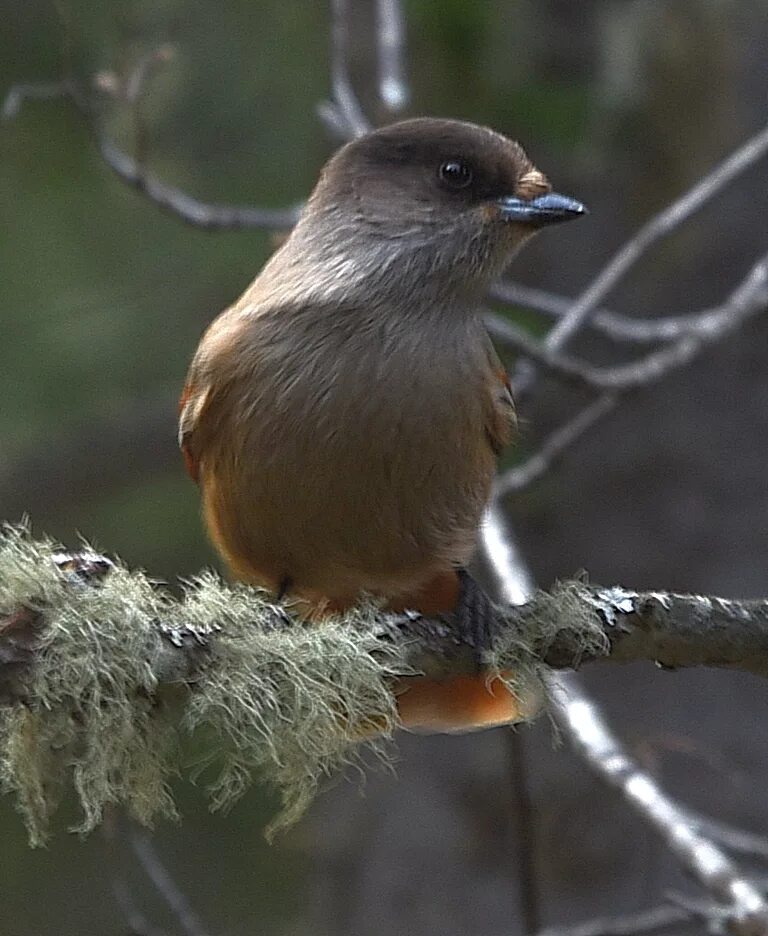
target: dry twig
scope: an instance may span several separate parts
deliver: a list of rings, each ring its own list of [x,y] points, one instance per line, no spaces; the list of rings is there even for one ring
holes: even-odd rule
[[[405,75],[404,49],[405,43],[405,25],[400,0],[376,0],[378,60],[378,84],[380,100],[388,111],[398,113],[408,102],[409,90]]]
[[[546,344],[549,350],[560,349],[580,331],[605,297],[631,269],[650,247],[676,229],[708,201],[721,192],[740,175],[768,154],[768,127],[765,127],[713,169],[678,199],[648,221],[614,256],[605,266],[568,312],[547,335]]]
[[[682,314],[667,314],[652,318],[645,318],[623,315],[604,308],[597,309],[587,326],[615,342],[639,344],[656,344],[680,338],[692,332],[707,330],[710,320],[719,318],[723,306],[716,306],[695,312]],[[504,280],[494,285],[489,292],[489,298],[541,313],[550,318],[559,319],[568,313],[574,303],[574,299]],[[494,313],[487,313],[486,321],[490,334],[505,346],[507,318]],[[516,349],[513,341],[509,346],[512,350]]]
[[[148,835],[131,827],[127,833],[127,841],[138,863],[168,907],[179,925],[180,931],[184,936],[207,936],[207,931],[187,898],[175,882],[153,845]]]
[[[722,305],[699,321],[697,328],[688,330],[679,338],[635,361],[613,366],[599,366],[590,364],[567,355],[545,342],[541,344],[512,322],[495,324],[495,333],[502,336],[508,347],[516,346],[518,352],[542,365],[553,374],[568,380],[574,380],[592,389],[623,392],[657,382],[671,372],[690,363],[693,358],[704,349],[738,328],[752,317],[765,311],[768,306],[768,256],[763,256],[752,268]]]
[[[671,799],[658,784],[627,752],[610,730],[596,706],[582,689],[577,679],[550,676],[549,680],[552,712],[559,726],[580,754],[606,782],[618,789],[629,803],[661,834],[670,850],[682,864],[719,903],[717,918],[733,936],[766,936],[768,932],[768,905],[759,890],[742,875],[736,865],[708,838],[701,832],[687,810]],[[530,575],[521,556],[507,536],[500,511],[496,508],[490,511],[486,521],[483,541],[485,553],[506,597],[513,599],[532,592]]]
[[[628,914],[618,917],[597,918],[575,925],[548,927],[540,931],[536,936],[645,936],[666,931],[672,927],[687,923],[700,918],[687,909],[669,904],[663,904],[652,909],[633,914]]]

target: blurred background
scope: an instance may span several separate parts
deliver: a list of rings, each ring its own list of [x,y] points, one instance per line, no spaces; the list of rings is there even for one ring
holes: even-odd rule
[[[168,581],[216,562],[202,533],[196,491],[184,474],[175,443],[174,410],[186,367],[204,326],[247,285],[276,244],[273,235],[260,231],[209,233],[186,226],[126,187],[102,162],[84,120],[70,101],[28,101],[15,118],[0,124],[0,197],[3,241],[0,297],[0,519],[14,521],[29,513],[34,528],[75,546],[79,535]],[[453,738],[401,738],[397,774],[351,777],[324,794],[303,822],[269,848],[261,833],[275,800],[257,787],[226,817],[208,815],[202,790],[179,782],[183,825],[158,829],[155,843],[211,934],[505,934],[521,932],[520,801],[528,798],[535,873],[526,920],[547,924],[651,906],[669,888],[689,888],[654,835],[563,746],[544,718],[532,728]],[[587,202],[591,216],[536,240],[514,263],[512,279],[569,296],[577,294],[632,231],[765,123],[768,107],[768,4],[763,0],[483,0],[404,0],[411,99],[405,113],[461,117],[493,126],[520,139],[559,189]],[[150,77],[142,104],[151,172],[204,200],[281,207],[301,202],[335,144],[316,117],[316,104],[329,95],[329,15],[327,4],[270,0],[100,0],[0,0],[0,93],[18,82],[57,80],[65,57],[113,139],[130,152],[135,122],[111,92],[148,52],[167,45],[172,55]],[[594,430],[541,482],[506,505],[540,585],[587,568],[593,581],[745,597],[765,596],[768,561],[768,318],[763,316],[687,370],[630,399]],[[671,792],[707,815],[768,834],[765,684],[742,674],[703,672],[665,674],[646,667],[593,669],[584,676],[622,737]],[[645,316],[691,311],[721,301],[768,244],[768,167],[765,162],[745,175],[641,264],[610,299],[618,311]],[[31,852],[12,802],[0,802],[2,904],[0,932],[9,936],[131,932],[111,894],[111,875],[99,835],[83,842],[66,833],[66,814],[49,849]],[[389,119],[376,104],[373,3],[356,0],[350,22],[353,78],[373,121]],[[526,450],[563,416],[573,392],[549,382],[523,412]],[[140,906],[167,933],[179,932],[127,854],[122,857]],[[618,360],[616,348],[592,338],[579,346],[598,360]],[[518,321],[540,327],[528,313],[511,308]]]

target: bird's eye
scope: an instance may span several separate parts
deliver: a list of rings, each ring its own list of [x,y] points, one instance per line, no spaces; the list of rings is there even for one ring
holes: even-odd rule
[[[471,167],[465,162],[455,159],[451,159],[442,163],[439,168],[439,177],[441,182],[447,187],[453,190],[457,190],[464,189],[472,183],[473,179],[473,173]]]

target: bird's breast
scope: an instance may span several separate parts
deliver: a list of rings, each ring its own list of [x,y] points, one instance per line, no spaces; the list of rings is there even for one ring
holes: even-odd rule
[[[237,488],[238,521],[251,551],[279,555],[289,577],[304,581],[308,588],[320,588],[327,579],[348,580],[364,590],[389,590],[411,570],[416,580],[433,569],[465,561],[471,552],[495,465],[483,425],[481,354],[469,336],[446,341],[446,335],[419,335],[370,325],[346,331],[333,321],[324,331],[316,328],[297,342],[265,329],[251,348],[252,364],[239,389],[242,398],[236,409],[244,416],[239,449],[229,461],[232,488]]]

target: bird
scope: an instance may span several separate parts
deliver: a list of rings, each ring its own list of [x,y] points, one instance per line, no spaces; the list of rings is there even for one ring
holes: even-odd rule
[[[510,383],[482,322],[482,296],[522,245],[541,228],[585,215],[584,204],[556,192],[519,143],[489,128],[457,120],[421,117],[386,125],[344,144],[327,162],[293,230],[241,296],[207,327],[191,362],[180,403],[179,440],[188,472],[200,488],[204,520],[212,543],[236,580],[258,586],[305,609],[312,619],[347,610],[367,594],[394,610],[412,609],[425,615],[455,612],[491,490],[497,459],[515,434],[516,418]],[[469,730],[520,719],[520,700],[504,685],[482,672],[449,680],[410,680],[397,697],[403,725],[425,731]]]

